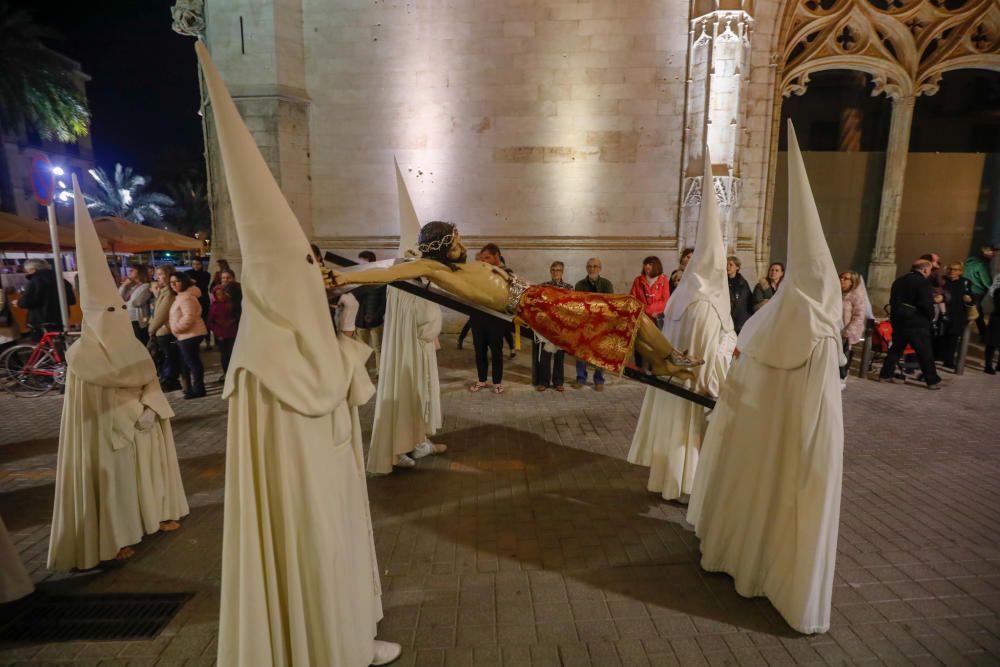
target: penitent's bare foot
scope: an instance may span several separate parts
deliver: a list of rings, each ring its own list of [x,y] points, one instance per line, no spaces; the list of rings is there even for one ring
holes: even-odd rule
[[[161,531],[165,532],[169,532],[174,531],[180,528],[181,524],[174,520],[169,520],[161,522],[159,527]]]
[[[119,561],[123,561],[129,559],[135,555],[135,551],[130,547],[126,546],[126,547],[121,548],[113,560]]]

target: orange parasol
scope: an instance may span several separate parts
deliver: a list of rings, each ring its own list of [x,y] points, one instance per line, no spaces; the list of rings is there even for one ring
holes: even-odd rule
[[[44,222],[33,220],[8,213],[0,212],[0,249],[5,250],[28,251],[51,251],[51,241],[48,224]],[[59,242],[62,249],[75,247],[74,229],[62,226],[57,226]]]
[[[203,244],[200,240],[163,230],[130,222],[120,218],[102,217],[93,221],[104,248],[114,253],[135,253],[156,250],[199,251],[203,249]]]

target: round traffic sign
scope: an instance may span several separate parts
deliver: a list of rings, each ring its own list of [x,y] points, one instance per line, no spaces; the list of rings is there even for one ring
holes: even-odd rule
[[[47,206],[52,202],[55,186],[51,163],[47,157],[41,153],[33,157],[30,171],[32,184],[34,195],[39,204]]]

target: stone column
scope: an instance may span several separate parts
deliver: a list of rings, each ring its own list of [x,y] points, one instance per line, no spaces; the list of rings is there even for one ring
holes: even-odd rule
[[[747,2],[742,9],[720,9],[722,2],[711,2],[691,21],[689,67],[682,194],[678,234],[678,250],[694,245],[702,195],[707,191],[713,192],[720,207],[725,244],[731,253],[736,250],[737,234],[734,217],[740,201],[741,185],[739,160],[745,134],[743,124],[745,119],[746,95],[750,56],[749,39],[753,22]],[[712,161],[713,184],[702,184],[704,147],[708,143]]]
[[[307,236],[312,236],[309,149],[308,95],[305,90],[302,20],[302,0],[274,0],[264,3],[253,0],[233,0],[205,5],[203,0],[178,0],[172,10],[175,31],[204,38],[242,117]],[[242,261],[214,124],[204,89],[202,95],[209,204],[212,214],[212,259],[225,258],[239,276]]]
[[[895,246],[903,193],[904,180],[915,100],[913,95],[900,95],[892,98],[892,112],[890,130],[886,155],[885,168],[877,233],[868,274],[868,290],[876,315],[881,315],[883,306],[889,302],[889,291],[897,273]]]

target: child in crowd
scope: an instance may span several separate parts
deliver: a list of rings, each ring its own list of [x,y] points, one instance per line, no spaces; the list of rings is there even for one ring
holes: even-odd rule
[[[239,283],[230,281],[217,285],[213,292],[214,300],[210,307],[207,321],[208,327],[214,336],[220,353],[220,358],[223,371],[220,381],[224,382],[238,329],[241,312],[242,293]]]

